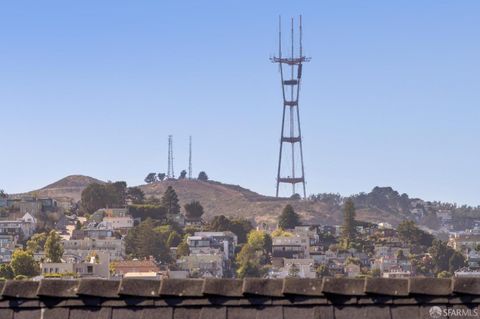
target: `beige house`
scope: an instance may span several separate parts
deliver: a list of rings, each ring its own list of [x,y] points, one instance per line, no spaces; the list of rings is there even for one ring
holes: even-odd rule
[[[132,217],[130,216],[112,216],[110,217],[108,216],[103,218],[103,221],[110,224],[114,230],[127,230],[133,227],[134,225],[134,221]]]
[[[110,261],[110,257],[108,253],[96,253],[96,256],[91,256],[88,261],[79,261],[71,258],[65,262],[56,263],[46,262],[40,264],[42,274],[76,274],[81,277],[85,277],[110,278],[110,273],[109,269]]]
[[[458,251],[470,250],[474,250],[479,244],[480,246],[480,233],[467,232],[463,232],[461,233],[457,233],[449,237],[448,245]]]
[[[72,239],[63,241],[64,249],[64,254],[70,254],[78,256],[82,258],[89,256],[92,251],[99,252],[105,252],[109,254],[111,260],[123,260],[125,253],[125,245],[123,239],[117,239],[116,237],[96,238],[90,238],[86,237],[82,239]]]
[[[223,254],[194,254],[196,255],[185,256],[178,260],[177,261],[177,265],[180,270],[188,271],[191,277],[210,277],[223,278]]]

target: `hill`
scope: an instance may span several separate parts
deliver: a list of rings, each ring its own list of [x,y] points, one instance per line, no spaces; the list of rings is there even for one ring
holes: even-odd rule
[[[320,199],[313,197],[307,201],[299,200],[292,200],[288,198],[278,198],[262,195],[237,185],[231,185],[213,181],[185,180],[170,180],[139,186],[147,196],[160,197],[168,186],[172,186],[176,191],[182,205],[192,200],[199,200],[205,208],[205,217],[208,219],[221,214],[234,217],[241,217],[254,220],[258,223],[266,222],[271,224],[276,222],[276,218],[287,204],[291,204],[297,212],[301,214],[306,223],[340,224],[342,218],[341,207],[343,200],[339,195],[331,195],[338,196],[338,200],[330,200],[327,195]],[[389,222],[396,225],[403,219],[393,212],[386,210],[365,208],[358,209],[357,216],[360,220],[380,222]]]
[[[38,190],[33,191],[28,193],[34,193],[38,196],[43,197],[55,197],[53,198],[66,197],[71,198],[76,201],[80,201],[81,193],[84,188],[93,183],[106,183],[102,181],[88,176],[80,175],[70,175],[44,187]]]
[[[199,200],[205,208],[205,216],[207,220],[216,215],[222,215],[246,218],[261,223],[273,224],[285,205],[290,204],[301,214],[305,223],[339,224],[342,220],[342,206],[345,198],[338,194],[323,194],[311,195],[308,200],[294,200],[287,198],[277,198],[263,195],[237,185],[232,185],[214,181],[185,180],[170,180],[137,186],[147,195],[160,198],[168,186],[172,186],[176,191],[182,206],[193,200]],[[421,224],[432,229],[438,229],[439,223],[436,213],[443,211],[459,212],[469,217],[473,216],[477,218],[480,214],[477,210],[463,207],[458,208],[453,204],[437,202],[427,202],[420,199],[411,198],[406,194],[401,194],[389,187],[375,187],[371,192],[352,195],[357,211],[357,219],[372,222],[387,222],[395,226],[404,219],[415,219]],[[92,183],[106,183],[91,177],[79,175],[71,175],[31,193],[35,193],[39,196],[60,197],[68,197],[78,201],[84,188]],[[421,218],[411,212],[422,211]],[[471,221],[465,219],[465,224]]]

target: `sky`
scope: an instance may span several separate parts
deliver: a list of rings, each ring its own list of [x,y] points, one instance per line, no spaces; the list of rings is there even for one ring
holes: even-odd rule
[[[11,193],[33,190],[71,174],[84,174],[104,180],[125,180],[130,185],[142,184],[148,172],[167,172],[168,135],[173,134],[175,171],[188,168],[188,136],[193,136],[193,172],[206,171],[211,179],[242,186],[267,195],[274,195],[280,132],[282,101],[278,67],[268,60],[277,50],[278,15],[287,23],[288,17],[303,14],[304,52],[313,59],[304,66],[300,108],[308,194],[330,192],[345,195],[369,191],[376,186],[389,186],[412,197],[474,205],[480,205],[479,137],[480,65],[480,1],[421,1],[102,1],[24,1],[0,2],[0,187]]]

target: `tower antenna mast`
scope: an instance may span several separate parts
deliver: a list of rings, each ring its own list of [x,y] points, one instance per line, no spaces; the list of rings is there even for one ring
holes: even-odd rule
[[[170,135],[168,137],[168,164],[167,177],[168,179],[172,179],[175,178],[173,160],[173,137],[174,136]]]
[[[190,179],[192,179],[192,136],[189,136],[189,160],[188,177]]]
[[[302,184],[303,188],[303,198],[306,199],[306,188],[301,128],[300,124],[299,97],[301,83],[303,63],[309,62],[311,59],[303,55],[302,36],[302,18],[300,15],[299,20],[299,56],[295,56],[294,33],[294,18],[291,19],[291,57],[285,59],[282,55],[281,17],[279,17],[279,50],[278,57],[271,58],[271,62],[279,64],[282,90],[283,104],[280,144],[277,170],[276,191],[276,195],[278,198],[281,183],[291,184],[292,188],[292,195],[296,193],[296,184]],[[291,159],[291,168],[287,171],[289,175],[285,176],[282,170],[283,165],[282,160],[284,155]],[[286,72],[290,67],[290,75],[289,79],[284,70],[284,66]],[[288,143],[292,147],[286,148],[282,147],[284,143]],[[300,165],[298,169],[297,164],[299,159]],[[285,126],[288,122],[288,127]]]

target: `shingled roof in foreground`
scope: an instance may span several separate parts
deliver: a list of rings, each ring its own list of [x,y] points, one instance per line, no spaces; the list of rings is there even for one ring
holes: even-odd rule
[[[354,319],[359,318],[435,318],[480,316],[480,278],[435,279],[431,278],[389,279],[374,278],[364,279],[325,278],[321,279],[299,279],[291,278],[282,280],[268,279],[207,279],[203,280],[189,279],[167,279],[163,280],[127,279],[120,281],[92,279],[72,280],[47,279],[40,281],[11,281],[1,282],[0,319],[62,318],[83,319],[192,319],[261,319],[299,318],[303,319],[338,318]]]

